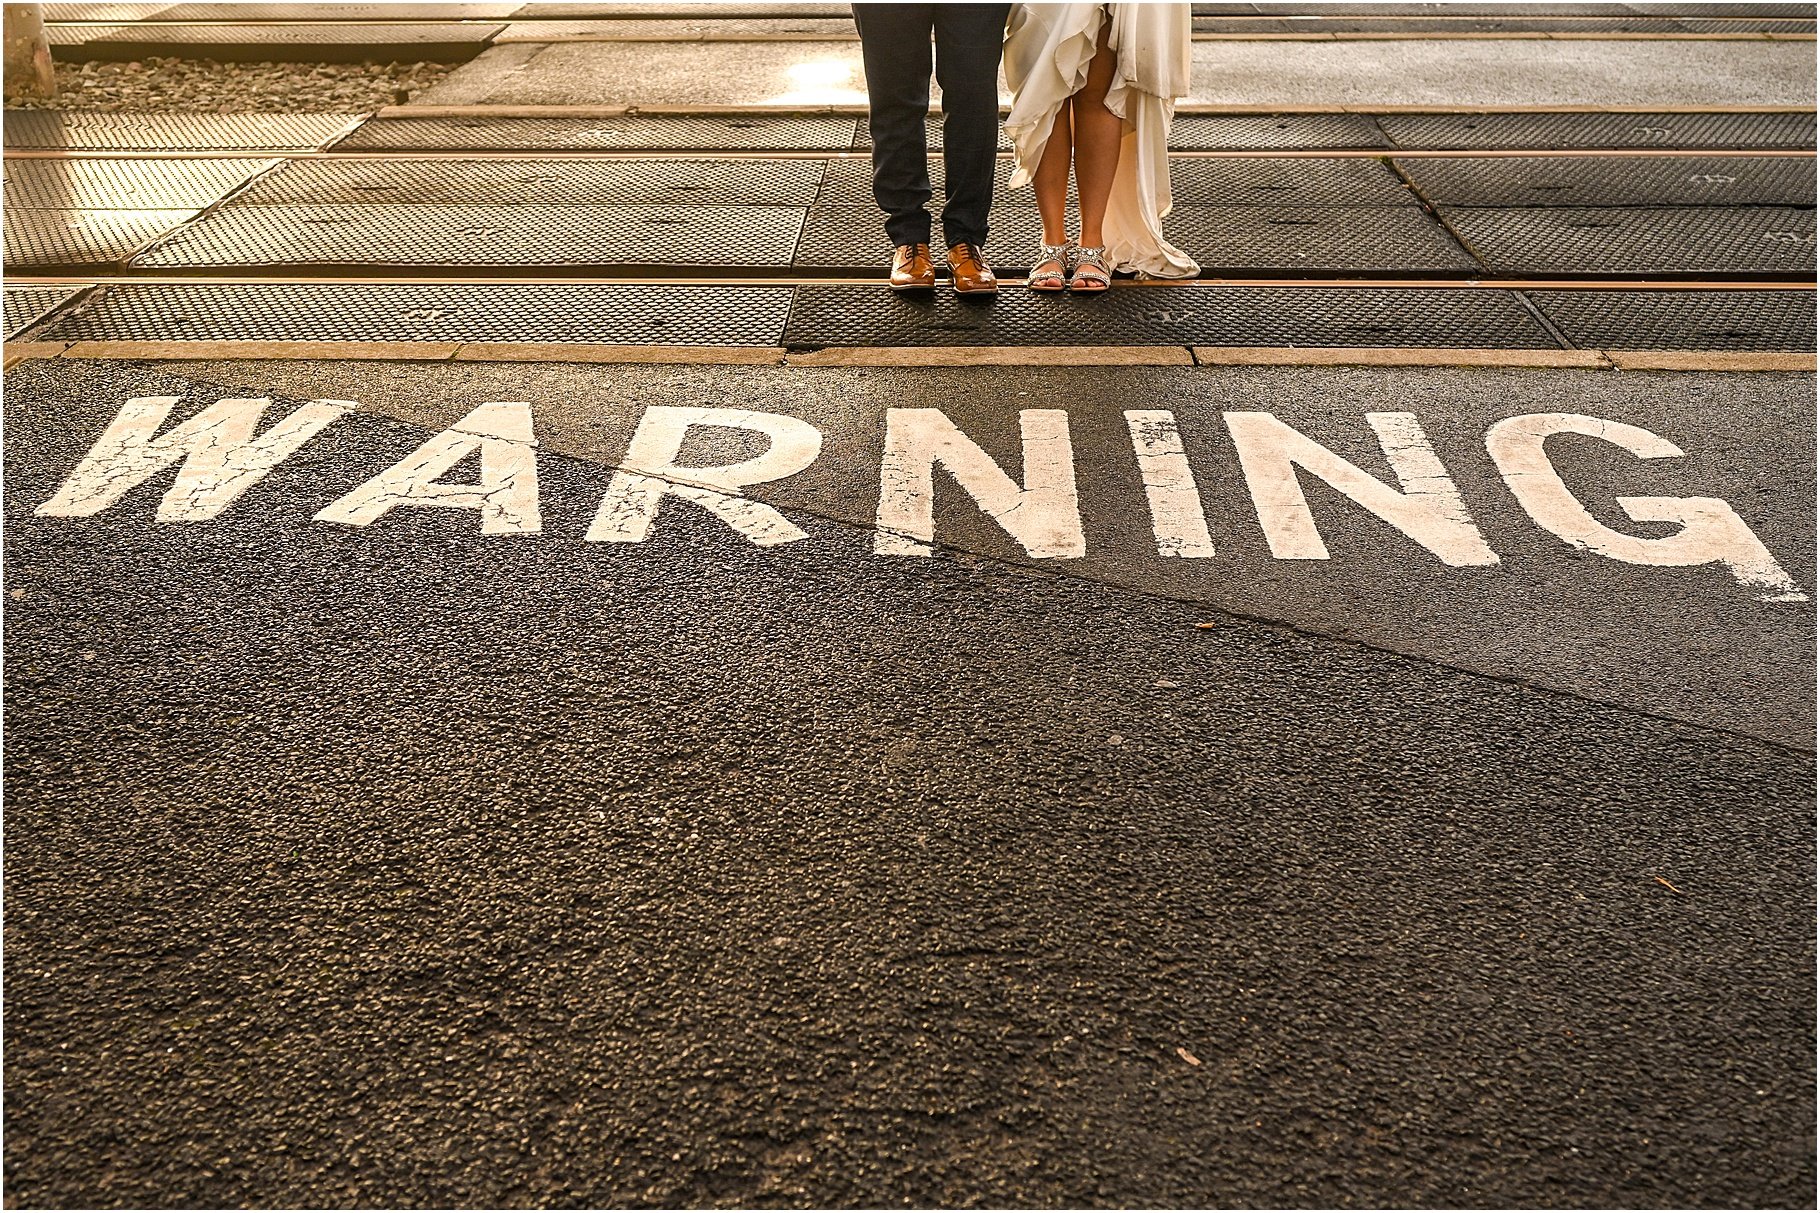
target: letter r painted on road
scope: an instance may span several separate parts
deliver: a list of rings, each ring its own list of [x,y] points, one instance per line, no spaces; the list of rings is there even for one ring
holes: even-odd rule
[[[54,495],[34,511],[42,517],[86,517],[98,513],[153,476],[181,460],[182,466],[155,513],[158,521],[202,521],[216,517],[318,432],[357,406],[351,401],[317,400],[304,405],[260,435],[256,431],[271,398],[224,398],[161,435],[156,432],[181,397],[161,396],[130,399]]]
[[[741,496],[739,489],[783,479],[805,470],[821,454],[822,432],[800,419],[777,414],[723,408],[651,406],[639,420],[621,469],[614,475],[585,539],[596,542],[639,543],[647,539],[664,497],[674,496],[698,505],[759,546],[771,547],[803,539],[807,535],[771,506]],[[736,463],[706,467],[685,467],[677,462],[689,429],[695,426],[716,426],[742,429],[766,435],[771,443],[763,453]]]
[[[1066,412],[1036,408],[1019,412],[1025,484],[1021,486],[937,408],[888,409],[874,549],[880,555],[930,556],[934,537],[934,466],[941,464],[970,497],[1034,558],[1077,558],[1086,554]]]
[[[1428,442],[1414,415],[1403,411],[1365,414],[1401,487],[1399,492],[1266,412],[1226,412],[1225,416],[1260,523],[1273,556],[1282,559],[1328,559],[1329,553],[1319,533],[1297,475],[1297,467],[1305,469],[1426,548],[1450,566],[1491,566],[1500,562],[1472,520],[1457,489]]]
[[[1524,414],[1497,422],[1486,433],[1486,448],[1515,498],[1536,524],[1575,547],[1631,564],[1670,567],[1721,564],[1739,583],[1759,590],[1762,601],[1806,602],[1809,598],[1778,563],[1757,536],[1724,500],[1704,497],[1616,497],[1616,503],[1636,522],[1680,523],[1681,530],[1670,536],[1653,538],[1625,534],[1599,523],[1565,484],[1545,450],[1546,439],[1554,434],[1575,433],[1607,441],[1642,459],[1674,458],[1685,455],[1674,443],[1640,427],[1578,414]]]

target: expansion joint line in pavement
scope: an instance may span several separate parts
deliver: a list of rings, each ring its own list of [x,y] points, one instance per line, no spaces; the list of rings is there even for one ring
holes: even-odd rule
[[[1271,615],[1223,606],[1190,596],[1145,589],[1075,571],[1028,564],[878,524],[853,521],[807,505],[785,504],[772,507],[858,534],[887,535],[932,552],[984,562],[1005,572],[1102,588],[1156,602],[1173,603],[1308,640],[1343,645],[1563,699],[1772,748],[1809,759],[1815,749],[1739,730],[1687,719],[1544,684],[1513,675],[1483,671],[1424,654],[1414,654],[1366,640],[1320,632]],[[590,459],[544,448],[544,454],[616,473],[629,473],[676,488],[698,488],[700,484],[619,462]],[[428,433],[431,428],[390,414],[370,414]],[[227,386],[183,373],[181,377],[216,389]]]

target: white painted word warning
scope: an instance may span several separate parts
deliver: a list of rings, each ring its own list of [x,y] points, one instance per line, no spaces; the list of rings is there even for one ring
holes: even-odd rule
[[[1382,480],[1265,411],[1223,413],[1260,528],[1274,558],[1322,561],[1330,556],[1304,494],[1303,475],[1314,477],[1398,530],[1446,566],[1492,566],[1500,563],[1413,413],[1375,412],[1364,415],[1396,482]],[[1729,503],[1714,497],[1616,497],[1616,505],[1637,523],[1672,524],[1667,536],[1632,535],[1599,522],[1555,467],[1546,448],[1550,436],[1575,433],[1603,441],[1641,460],[1673,459],[1685,453],[1661,435],[1624,423],[1571,413],[1537,413],[1501,419],[1485,435],[1485,450],[1529,520],[1567,545],[1627,564],[1660,567],[1720,566],[1767,602],[1804,602],[1808,598]],[[874,547],[881,556],[928,556],[937,541],[935,478],[938,468],[1032,558],[1063,560],[1087,555],[1068,414],[1054,409],[1021,410],[1021,482],[937,408],[896,408],[886,413]],[[798,417],[744,410],[655,406],[644,411],[584,537],[598,543],[643,543],[668,499],[679,499],[712,515],[754,544],[769,547],[809,538],[777,508],[746,495],[747,490],[803,473],[822,453],[823,433]],[[178,397],[130,399],[54,496],[36,509],[40,516],[74,518],[98,514],[159,473],[178,469],[156,512],[159,521],[192,522],[215,518],[313,437],[357,407],[351,401],[313,400],[261,431],[269,398],[223,399],[180,424],[164,428]],[[374,526],[398,509],[471,510],[485,535],[541,532],[537,447],[530,403],[488,402],[314,515],[321,523]],[[1130,410],[1123,414],[1159,557],[1204,560],[1217,551],[1176,418],[1166,410]],[[692,427],[744,429],[766,440],[763,453],[729,464],[695,466],[680,459]],[[479,463],[477,483],[446,483],[443,477],[470,457]]]

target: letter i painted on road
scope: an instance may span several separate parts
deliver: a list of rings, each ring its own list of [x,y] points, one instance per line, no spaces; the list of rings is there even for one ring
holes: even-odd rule
[[[1172,412],[1132,410],[1124,412],[1152,519],[1158,554],[1167,557],[1206,558],[1215,554],[1196,482],[1184,450],[1176,418]]]

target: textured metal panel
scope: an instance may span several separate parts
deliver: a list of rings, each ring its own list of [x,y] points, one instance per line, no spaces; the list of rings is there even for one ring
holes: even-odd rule
[[[112,266],[120,263],[149,241],[173,229],[196,213],[191,210],[33,210],[6,208],[4,216],[5,247],[4,262],[7,270]]]
[[[156,17],[161,21],[215,22],[276,21],[451,22],[459,20],[499,19],[509,17],[524,5],[512,3],[464,3],[442,4],[391,3],[273,4],[182,4],[166,7]]]
[[[804,212],[784,207],[507,206],[249,206],[224,208],[136,261],[142,267],[210,267],[310,265],[435,266],[691,266],[788,267]]]
[[[209,206],[279,160],[243,159],[184,160],[89,159],[77,160],[10,160],[5,162],[5,206],[26,209],[199,209]]]
[[[78,294],[84,288],[42,287],[9,287],[4,287],[4,337],[9,341]]]
[[[1681,27],[1689,32],[1708,33],[1769,33],[1787,35],[1814,34],[1817,23],[1811,19],[1776,20],[1704,19],[1688,19],[1680,22]]]
[[[527,4],[513,15],[519,20],[536,18],[557,19],[706,18],[824,18],[851,17],[851,7],[846,4],[814,3],[777,4],[749,3],[731,0],[725,3],[655,3],[555,2]]]
[[[1447,207],[1441,213],[1492,271],[1517,274],[1585,274],[1811,272],[1815,269],[1815,211],[1789,208],[1535,208],[1495,210]]]
[[[46,334],[65,340],[232,340],[546,342],[658,345],[777,346],[790,305],[791,287],[714,287],[595,284],[425,284],[132,284],[112,287],[73,314],[58,320]]]
[[[523,42],[636,40],[670,42],[712,40],[814,38],[820,40],[857,40],[857,29],[850,16],[846,18],[697,19],[635,20],[520,21],[510,24],[493,40],[497,44]]]
[[[1728,3],[1685,4],[1665,3],[1634,3],[1626,5],[1630,10],[1646,14],[1698,18],[1796,18],[1813,14],[1813,5],[1800,3]]]
[[[1389,206],[1414,204],[1410,192],[1383,161],[1363,158],[1193,158],[1176,158],[1171,161],[1171,184],[1177,205]]]
[[[1277,3],[1261,2],[1250,6],[1253,10],[1266,15],[1292,15],[1315,12],[1346,16],[1402,16],[1415,17],[1449,14],[1470,17],[1523,16],[1609,16],[1636,15],[1638,6],[1624,3],[1360,3]]]
[[[4,126],[5,147],[23,149],[65,149],[91,151],[130,150],[239,150],[308,151],[317,149],[347,128],[355,115],[253,113],[231,114],[104,114],[51,111],[8,111]]]
[[[899,297],[871,284],[864,286],[800,286],[784,339],[794,349],[833,346],[1222,345],[1491,348],[1556,348],[1556,344],[1510,292],[1466,289],[1429,290],[1285,288],[1277,289],[1188,286],[1121,287],[1092,298],[1006,290],[993,302],[960,299],[944,289],[924,298]]]
[[[1812,149],[1815,143],[1815,117],[1813,113],[1775,114],[1741,113],[1673,114],[1563,113],[1509,114],[1386,115],[1378,120],[1398,147],[1409,149],[1553,149],[1614,147]]]
[[[411,159],[295,161],[263,179],[235,200],[235,204],[336,204],[407,203],[462,204],[588,204],[617,203],[753,205],[809,205],[815,200],[827,162],[819,160],[559,160],[530,158],[519,160],[461,161]]]
[[[504,26],[456,23],[414,24],[357,22],[346,24],[246,25],[225,24],[138,24],[110,26],[54,26],[61,34],[81,34],[81,58],[117,60],[158,55],[210,58],[230,62],[265,61],[380,61],[401,58],[412,60],[460,61],[475,57]]]
[[[1230,35],[1235,33],[1285,35],[1371,33],[1426,37],[1442,35],[1509,33],[1651,33],[1676,32],[1684,27],[1674,19],[1641,17],[1553,18],[1526,16],[1499,17],[1327,16],[1311,6],[1308,17],[1265,18],[1211,17],[1193,19],[1193,32]]]
[[[1350,205],[1413,205],[1413,197],[1397,176],[1382,161],[1359,158],[1174,157],[1170,163],[1172,188],[1177,206],[1277,204],[1299,206]],[[825,205],[870,205],[873,201],[869,158],[831,161],[818,200]],[[1013,189],[1008,185],[1013,165],[1001,160],[996,177],[995,205],[1034,207],[1034,191],[1028,186]],[[938,197],[943,187],[943,166],[940,157],[930,157],[930,172]]]
[[[1691,291],[1649,292],[1533,291],[1529,297],[1570,341],[1583,348],[1630,349],[1684,349],[1813,352],[1816,344],[1815,295],[1812,291]]]
[[[106,22],[143,20],[171,7],[163,3],[99,3],[93,4],[54,3],[43,5],[43,20],[47,22],[86,21]]]
[[[1815,200],[1814,162],[1806,157],[1513,157],[1413,158],[1397,162],[1427,200],[1438,203],[1471,206],[1541,206],[1760,205],[1814,206]]]
[[[939,150],[944,146],[942,125],[944,120],[940,117],[932,115],[926,120],[925,131],[926,147],[931,150]],[[862,118],[856,122],[856,131],[850,145],[855,150],[869,150],[872,146],[868,123]],[[1001,127],[999,132],[998,151],[1010,151],[1012,146],[1009,137]]]
[[[777,117],[754,115],[729,117],[634,117],[601,119],[539,118],[466,119],[376,119],[365,123],[337,145],[337,150],[423,150],[589,151],[602,150],[675,151],[845,151],[853,141],[856,119],[847,116]]]
[[[874,202],[872,187],[872,160],[868,157],[830,161],[818,197],[820,203],[833,206],[872,206]],[[1017,207],[1035,207],[1034,193],[1029,186],[1012,189],[1008,183],[1014,167],[1009,160],[1001,159],[996,166],[994,198],[994,206]],[[944,163],[938,154],[929,158],[929,171],[936,195],[930,205],[932,213],[940,209],[944,187]],[[1075,197],[1071,181],[1069,193],[1070,201]]]
[[[1348,114],[1289,114],[1285,115],[1177,115],[1171,132],[1170,147],[1180,151],[1344,149],[1378,149],[1389,145],[1368,117]]]
[[[1204,272],[1219,275],[1256,271],[1389,273],[1473,270],[1475,264],[1442,229],[1419,208],[1367,207],[1232,207],[1210,208],[1178,206],[1164,223],[1166,235],[1202,264]],[[889,251],[878,209],[817,207],[810,210],[796,262],[802,267],[863,268],[879,264]],[[993,233],[987,251],[994,264],[1011,271],[1027,269],[1042,230],[1034,210],[1002,207],[993,213]]]

